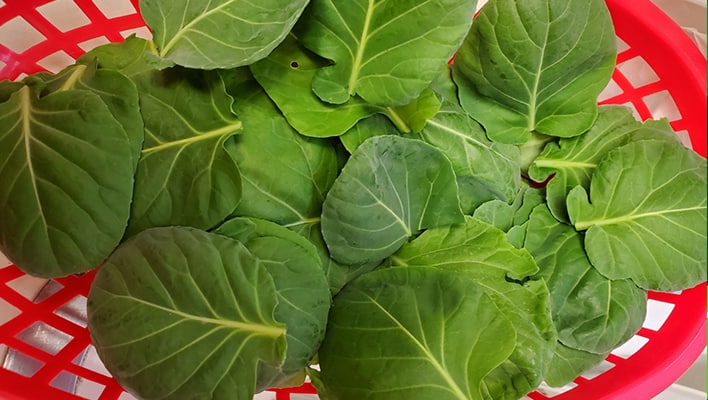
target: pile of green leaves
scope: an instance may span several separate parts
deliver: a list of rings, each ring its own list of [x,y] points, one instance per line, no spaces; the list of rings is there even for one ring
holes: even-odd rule
[[[616,56],[614,28],[603,0],[491,0],[473,21],[476,3],[469,0],[290,0],[240,1],[140,0],[141,12],[155,37],[98,47],[58,74],[38,73],[18,82],[0,81],[0,250],[28,274],[51,278],[99,268],[88,298],[89,328],[100,357],[120,384],[139,398],[247,399],[268,387],[298,385],[308,374],[323,399],[518,399],[544,382],[555,387],[567,383],[634,335],[644,321],[648,290],[677,291],[706,281],[706,160],[680,144],[666,120],[638,122],[624,106],[597,106],[597,97],[610,79]]]

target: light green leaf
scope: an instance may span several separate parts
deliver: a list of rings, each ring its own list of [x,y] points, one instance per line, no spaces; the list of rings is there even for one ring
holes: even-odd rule
[[[277,367],[266,364],[260,366],[256,388],[256,392],[280,385],[304,372],[304,368],[309,365],[324,337],[327,319],[331,301],[329,286],[316,248],[309,240],[293,231],[269,221],[250,218],[235,218],[229,220],[213,231],[240,241],[257,257],[273,278],[279,301],[274,317],[286,326],[287,352],[283,365]]]
[[[592,0],[580,3],[563,0],[495,0],[489,2],[479,13],[471,30],[458,52],[453,65],[463,107],[483,125],[492,140],[508,143],[525,143],[534,131],[550,136],[569,137],[576,136],[591,128],[597,114],[597,97],[609,82],[616,58],[615,32],[604,0]]]
[[[336,2],[325,0],[313,0],[297,26],[295,32],[304,45],[322,57],[333,60],[334,64],[319,71],[313,79],[312,89],[323,101],[336,104],[346,103],[356,94],[368,102],[383,106],[398,106],[410,103],[426,89],[453,54],[468,31],[476,8],[476,0],[357,0]]]
[[[226,398],[238,400],[252,400],[257,366],[260,361],[277,366],[283,362],[286,350],[285,327],[272,318],[278,302],[275,286],[266,268],[239,242],[223,236],[185,227],[150,228],[129,239],[116,250],[98,272],[88,297],[88,322],[93,342],[101,359],[116,380],[127,390],[140,398],[183,399],[201,399]]]
[[[599,272],[611,279],[631,278],[638,286],[650,290],[673,291],[692,287],[706,280],[706,160],[680,145],[654,140],[644,140],[625,145],[609,152],[599,164],[592,177],[589,198],[585,188],[577,187],[569,192],[567,205],[570,218],[577,230],[586,230],[585,247],[590,260]]]
[[[333,183],[338,173],[338,162],[333,140],[304,137],[293,130],[265,93],[251,77],[247,69],[239,72],[227,72],[223,74],[228,83],[228,91],[234,98],[234,110],[243,122],[243,132],[231,143],[227,144],[227,149],[239,166],[243,188],[242,200],[232,214],[238,216],[245,216],[266,219],[291,228],[318,223],[325,195]],[[246,75],[234,81],[236,73]]]
[[[360,121],[344,134],[340,136],[340,140],[346,149],[350,154],[355,152],[358,147],[366,140],[372,137],[388,135],[400,135],[400,131],[392,124],[388,118],[381,114],[376,114]]]
[[[319,353],[322,381],[329,397],[344,400],[362,400],[454,399],[458,400],[481,399],[482,379],[509,356],[515,345],[515,331],[506,314],[499,310],[483,289],[472,281],[449,271],[425,267],[411,268],[389,268],[365,274],[345,287],[335,299],[328,326],[328,332]]]
[[[556,340],[555,330],[550,315],[550,302],[548,290],[542,281],[525,281],[539,270],[531,255],[525,250],[516,248],[507,242],[503,231],[488,224],[471,217],[466,217],[465,223],[429,229],[410,242],[405,244],[391,259],[395,265],[435,267],[465,276],[482,286],[501,311],[508,316],[517,334],[517,344],[508,358],[484,379],[485,399],[516,399],[531,391],[540,384],[551,359]],[[510,379],[515,385],[509,385]]]
[[[219,0],[206,2],[193,0],[139,0],[141,15],[151,29],[161,57],[171,60],[182,66],[202,69],[229,68],[247,65],[265,57],[284,39],[300,16],[309,0],[262,0],[255,2],[244,0]]]
[[[410,237],[422,229],[464,221],[460,210],[454,173],[448,159],[436,149],[418,140],[406,139],[396,136],[378,136],[366,140],[353,154],[328,193],[323,205],[322,218],[322,232],[332,257],[343,264],[361,264],[382,260],[395,252]]]
[[[598,354],[608,353],[631,338],[641,327],[646,315],[647,299],[646,291],[639,288],[629,279],[609,280],[592,267],[583,247],[583,237],[570,226],[559,222],[551,215],[548,207],[541,205],[534,210],[529,221],[524,247],[533,255],[540,269],[536,277],[544,279],[550,291],[553,321],[557,331],[560,342],[569,347]]]
[[[0,250],[14,263],[29,274],[49,278],[88,271],[99,265],[119,243],[127,224],[133,191],[134,153],[124,128],[99,96],[90,91],[73,89],[58,91],[40,98],[36,88],[24,86],[12,94],[6,102],[0,104],[0,188]]]
[[[598,118],[593,126],[587,133],[577,137],[560,139],[558,143],[549,143],[531,165],[528,176],[541,183],[553,175],[546,187],[549,207],[556,218],[565,222],[569,221],[566,206],[566,198],[569,191],[577,185],[589,189],[591,176],[597,165],[610,150],[633,141],[651,139],[661,139],[671,142],[677,142],[676,136],[666,121],[648,121],[644,124],[637,121],[630,110],[623,106],[600,106]]]
[[[606,358],[608,354],[596,354],[574,349],[563,345],[562,343],[558,342],[550,367],[544,379],[545,383],[552,387],[561,387],[571,382],[581,374],[591,368],[601,363]]]
[[[520,154],[517,146],[493,142],[488,139],[480,125],[475,121],[456,104],[445,100],[440,112],[428,121],[420,135],[422,140],[443,152],[450,159],[458,179],[462,204],[472,204],[472,209],[462,209],[467,213],[471,213],[479,199],[499,199],[509,203],[514,199],[520,187]],[[467,186],[472,186],[475,190],[465,190]]]
[[[140,92],[140,105],[145,125],[146,137],[137,170],[135,192],[127,235],[132,235],[149,227],[179,225],[206,229],[214,227],[232,212],[241,199],[241,182],[236,164],[224,147],[225,143],[241,130],[242,124],[231,111],[231,98],[226,94],[224,83],[216,73],[174,67],[164,70],[146,72],[133,77]]]
[[[84,64],[89,65],[97,59],[99,68],[115,70],[131,78],[142,73],[153,70],[158,70],[174,66],[170,60],[161,59],[157,54],[154,42],[131,35],[125,41],[105,44],[95,48],[81,56],[77,61],[78,64]]]

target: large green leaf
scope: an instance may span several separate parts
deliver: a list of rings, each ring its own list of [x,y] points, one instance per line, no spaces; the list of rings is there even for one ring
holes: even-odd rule
[[[182,66],[204,69],[229,68],[247,65],[265,57],[284,39],[300,16],[309,0],[260,0],[256,2],[245,0],[216,0],[207,2],[195,0],[139,0],[141,15],[151,29],[161,57],[169,59]]]
[[[318,223],[325,195],[333,183],[338,173],[338,162],[333,140],[305,137],[294,131],[247,70],[224,72],[229,92],[234,98],[234,109],[243,123],[243,132],[226,147],[239,166],[242,182],[242,200],[232,214],[240,216],[247,216],[265,219],[290,227]]]
[[[375,136],[394,135],[399,135],[402,133],[384,115],[376,114],[360,121],[344,134],[339,137],[341,142],[347,151],[351,154],[365,141],[370,138]]]
[[[99,67],[117,71],[131,78],[136,75],[152,70],[162,69],[174,66],[174,64],[168,60],[159,58],[157,51],[153,42],[131,35],[124,41],[105,44],[97,47],[82,55],[76,62],[80,64],[88,64],[92,63],[94,59],[98,61]]]
[[[606,358],[608,354],[597,354],[574,349],[566,346],[558,342],[551,365],[544,378],[544,382],[553,387],[561,387],[571,382],[584,372],[593,367],[599,364]]]
[[[337,261],[347,264],[360,264],[382,260],[395,252],[410,237],[422,229],[464,221],[460,210],[454,173],[448,159],[435,148],[418,140],[406,139],[396,136],[377,136],[367,140],[354,152],[330,190],[323,204],[322,219],[322,232],[332,257]]]
[[[32,275],[54,277],[91,270],[103,261],[119,243],[127,224],[133,191],[134,151],[123,127],[100,97],[91,91],[72,89],[57,91],[40,98],[37,89],[25,86],[12,94],[6,102],[0,103],[0,208],[0,250],[19,267]]]
[[[405,105],[414,100],[430,84],[453,54],[468,31],[476,8],[476,0],[357,0],[345,1],[313,0],[296,27],[296,34],[305,46],[321,56],[333,61],[334,65],[324,68],[315,75],[311,88],[324,101],[336,104],[346,103],[352,96],[357,95],[371,103],[384,106]]]
[[[304,237],[289,229],[268,221],[249,218],[234,218],[219,226],[214,232],[239,240],[258,258],[273,278],[279,302],[274,315],[277,321],[285,324],[287,333],[287,353],[283,365],[277,367],[266,364],[260,365],[256,391],[283,384],[304,371],[311,361],[324,337],[328,313],[331,305],[331,299],[329,287],[317,250],[313,244]]]
[[[574,138],[563,138],[556,142],[547,144],[541,153],[533,162],[528,171],[530,177],[539,182],[543,182],[553,175],[546,187],[548,205],[556,219],[569,222],[566,206],[566,198],[569,191],[577,185],[589,189],[591,176],[600,161],[610,150],[633,141],[649,139],[661,139],[669,141],[677,141],[676,136],[666,121],[648,121],[644,124],[637,121],[630,110],[623,106],[601,106],[595,124],[587,133]]]
[[[680,145],[656,140],[645,140],[631,143],[610,151],[599,164],[591,179],[589,196],[584,188],[577,187],[569,192],[567,205],[570,218],[577,230],[586,230],[585,247],[590,260],[600,273],[612,279],[630,278],[640,287],[651,290],[673,291],[692,287],[706,280],[706,160]]]
[[[576,349],[599,354],[608,353],[631,338],[641,327],[646,315],[647,299],[646,291],[639,288],[629,279],[610,280],[599,273],[590,263],[585,253],[582,236],[570,226],[557,221],[544,204],[534,210],[529,221],[524,247],[533,255],[540,269],[536,277],[545,279],[550,292],[553,321],[556,327],[559,339],[564,345]]]
[[[232,212],[241,198],[241,182],[236,163],[225,149],[224,144],[241,130],[242,124],[231,111],[232,100],[226,93],[224,83],[216,73],[174,67],[158,71],[150,71],[135,75],[133,79],[137,84],[140,94],[140,106],[145,125],[146,136],[137,170],[134,200],[127,235],[132,235],[146,228],[158,226],[182,225],[205,229],[214,227]]]
[[[458,53],[454,63],[454,76],[459,88],[463,107],[484,126],[491,139],[507,143],[525,143],[534,131],[553,136],[568,137],[579,135],[591,127],[597,115],[597,97],[609,82],[616,58],[615,36],[611,19],[604,0],[592,0],[581,2],[571,2],[564,0],[492,0],[482,9]]]
[[[457,176],[461,195],[468,192],[461,187],[468,185],[473,181],[477,183],[475,187],[474,198],[480,198],[480,193],[487,193],[483,196],[510,202],[514,199],[520,187],[520,154],[517,146],[493,142],[489,140],[480,125],[475,121],[456,104],[445,100],[440,112],[429,120],[420,134],[421,139],[442,151],[450,160]],[[473,204],[477,201],[469,201],[465,198],[461,198],[462,204]],[[471,209],[464,209],[466,213],[471,213]]]
[[[530,254],[525,249],[517,249],[507,242],[503,231],[472,217],[466,217],[465,223],[428,229],[412,241],[404,245],[391,259],[394,264],[406,266],[425,266],[438,268],[463,275],[481,285],[498,307],[509,319],[517,333],[517,343],[510,357],[484,378],[485,399],[517,399],[537,387],[541,382],[552,357],[556,339],[555,329],[551,320],[550,300],[548,290],[542,281],[531,281],[521,284],[539,270]]]
[[[335,299],[329,321],[327,334],[319,353],[322,381],[328,395],[339,400],[482,399],[482,379],[508,357],[515,345],[516,333],[507,315],[499,309],[480,286],[454,272],[425,267],[389,268],[365,274],[345,287]]]
[[[226,398],[238,400],[252,400],[258,362],[281,365],[286,351],[285,327],[272,318],[278,302],[276,290],[268,271],[241,243],[229,238],[186,227],[167,227],[146,230],[123,243],[99,270],[88,296],[88,320],[90,332],[98,353],[107,368],[123,387],[140,398],[179,399],[203,399]]]

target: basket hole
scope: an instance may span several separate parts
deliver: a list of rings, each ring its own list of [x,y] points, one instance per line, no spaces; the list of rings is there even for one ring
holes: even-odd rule
[[[676,133],[680,142],[686,147],[693,150],[693,146],[689,132],[686,130],[682,130],[677,132]]]
[[[548,385],[544,382],[543,381],[536,391],[549,398],[552,398],[556,396],[560,395],[573,389],[579,385],[575,382],[571,382],[563,386],[559,387],[552,387]]]
[[[667,90],[663,90],[644,97],[642,98],[655,119],[667,118],[669,121],[673,121],[681,119],[681,115],[671,95]]]
[[[87,52],[99,46],[110,43],[110,41],[107,37],[103,36],[99,36],[80,43],[78,45],[81,49]]]
[[[6,267],[12,265],[12,264],[6,256],[1,252],[0,253],[0,267]],[[5,63],[1,61],[3,65],[5,65]]]
[[[98,355],[94,346],[89,344],[85,352],[81,353],[73,362],[74,364],[79,365],[89,370],[96,372],[105,376],[110,377],[111,375],[109,371],[105,367]]]
[[[597,377],[608,371],[616,365],[606,360],[603,361],[585,371],[581,375],[582,377],[589,380]]]
[[[64,286],[56,281],[50,280],[42,288],[40,292],[36,295],[34,299],[33,298],[34,303],[39,303],[47,299],[61,290]]]
[[[75,394],[81,397],[88,399],[98,399],[105,388],[105,385],[86,379],[82,377],[78,377],[77,383],[75,389]]]
[[[43,58],[36,63],[45,69],[50,72],[56,73],[75,62],[75,60],[64,51],[60,50]]]
[[[622,88],[612,79],[608,84],[603,90],[598,97],[598,103],[608,99],[619,95],[623,93]]]
[[[66,32],[73,29],[90,24],[90,20],[76,4],[73,0],[55,0],[37,8],[37,11],[49,21],[53,25],[62,32]]]
[[[32,346],[49,354],[54,355],[58,354],[73,338],[73,337],[64,332],[57,329],[41,321],[39,321],[34,323],[16,335],[16,338]]]
[[[643,327],[655,331],[659,331],[675,307],[675,304],[649,299],[647,303],[647,314],[643,326]]]
[[[6,283],[6,285],[28,300],[34,301],[40,291],[46,284],[48,280],[25,275],[23,275]]]
[[[0,26],[0,43],[14,52],[18,53],[22,53],[26,50],[39,43],[47,39],[43,34],[42,34],[28,22],[19,15]]]
[[[103,13],[105,17],[110,19],[132,14],[136,13],[135,9],[129,0],[93,0],[94,3],[99,10]]]
[[[628,103],[619,104],[629,109],[632,113],[635,119],[640,120],[641,122],[642,119],[640,114],[635,105],[631,102],[626,102]]]
[[[28,378],[34,376],[45,364],[45,363],[23,353],[14,350],[8,353],[3,366],[4,369],[11,371]]]
[[[649,342],[649,339],[641,336],[636,335],[627,341],[627,342],[613,350],[611,353],[614,355],[624,359],[627,359],[633,355],[641,349],[645,344]]]
[[[130,394],[126,392],[123,392],[118,398],[118,400],[137,400],[135,397]]]
[[[152,34],[148,28],[146,27],[138,27],[140,28],[128,29],[130,30],[121,31],[120,33],[123,38],[127,38],[134,34],[136,36],[139,38],[147,40],[151,40],[152,38]]]
[[[78,295],[54,311],[55,314],[73,323],[82,327],[87,327],[87,298],[82,295]]]
[[[0,327],[7,322],[13,319],[21,314],[21,310],[7,302],[0,299]],[[2,355],[0,351],[0,360]]]
[[[617,65],[617,69],[629,80],[633,87],[637,88],[652,83],[659,81],[659,77],[647,62],[641,57],[634,57]]]
[[[616,41],[617,51],[619,53],[623,52],[631,48],[630,47],[630,46],[620,38],[618,37]]]
[[[52,387],[69,393],[74,393],[77,383],[78,379],[77,375],[62,371],[56,376],[52,380],[48,385]]]

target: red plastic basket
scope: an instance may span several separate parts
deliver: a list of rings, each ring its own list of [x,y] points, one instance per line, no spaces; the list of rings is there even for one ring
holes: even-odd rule
[[[31,279],[14,266],[4,266],[0,260],[0,323],[6,309],[11,313],[0,326],[0,400],[74,400],[86,398],[105,400],[124,400],[130,398],[101,366],[90,365],[91,345],[85,322],[85,302],[93,273],[50,281],[38,295],[19,288]],[[621,44],[613,81],[603,95],[603,103],[624,104],[633,108],[640,119],[667,117],[674,129],[699,154],[706,156],[706,60],[678,26],[648,0],[607,0]],[[670,385],[694,362],[706,345],[706,288],[705,284],[679,293],[650,293],[649,307],[651,315],[659,315],[658,319],[649,320],[629,343],[616,350],[597,368],[576,379],[574,383],[562,389],[542,388],[527,397],[536,400],[637,400],[650,399]],[[16,79],[41,70],[57,71],[91,48],[102,43],[120,41],[132,33],[149,34],[137,10],[138,0],[0,0],[0,78]],[[316,393],[310,385],[277,392],[273,395],[278,400],[290,399],[292,393]]]

